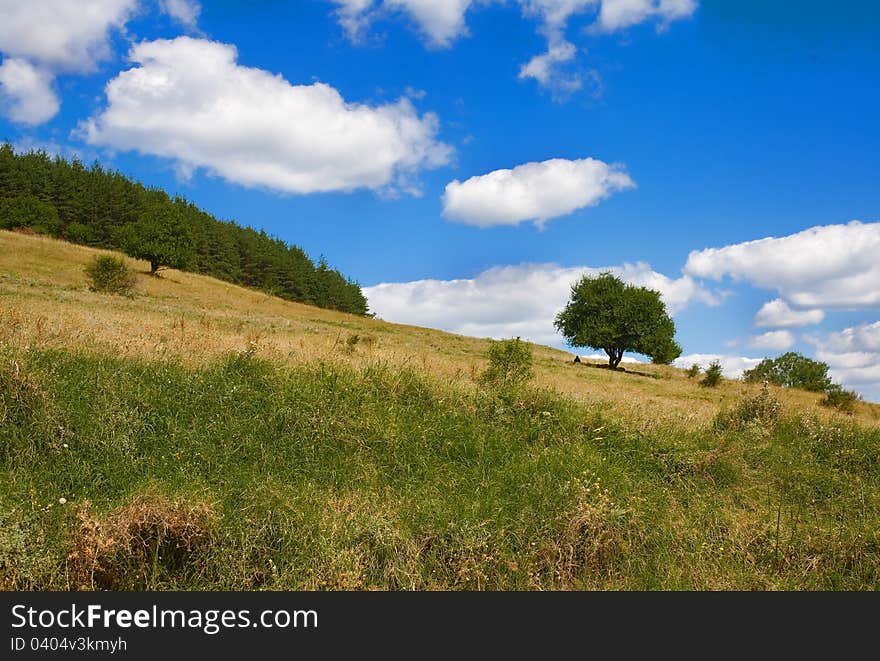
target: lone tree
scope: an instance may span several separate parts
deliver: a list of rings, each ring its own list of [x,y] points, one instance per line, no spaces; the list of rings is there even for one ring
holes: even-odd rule
[[[657,291],[627,284],[610,272],[604,272],[597,276],[586,276],[572,285],[569,303],[555,318],[555,327],[572,347],[584,346],[604,350],[609,357],[609,367],[617,369],[625,351],[633,351],[650,357],[656,362],[669,363],[681,354],[681,347],[674,341],[675,327]]]
[[[136,221],[121,228],[120,242],[126,253],[133,258],[150,261],[151,275],[155,275],[162,267],[182,269],[188,266],[194,255],[193,239],[181,213],[175,207],[168,205],[155,205],[144,211]]]

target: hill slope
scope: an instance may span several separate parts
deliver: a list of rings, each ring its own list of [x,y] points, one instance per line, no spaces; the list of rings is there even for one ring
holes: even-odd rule
[[[81,269],[95,251],[46,238],[0,233],[0,587],[31,589],[107,588],[152,589],[544,589],[577,588],[634,589],[875,589],[880,587],[880,435],[877,406],[862,404],[855,419],[830,414],[808,393],[754,388],[733,381],[707,391],[673,368],[645,366],[624,374],[572,364],[566,353],[535,346],[538,387],[512,393],[486,392],[472,378],[484,368],[487,342],[298,305],[194,274],[169,272],[161,278],[140,277],[140,293],[131,299],[89,293]]]
[[[294,303],[215,279],[186,272],[167,271],[162,278],[139,277],[139,295],[132,299],[90,293],[83,269],[93,255],[106,252],[43,237],[0,231],[0,340],[6,344],[87,350],[141,358],[176,357],[193,364],[253,345],[261,357],[299,362],[332,361],[358,365],[381,361],[393,365],[415,367],[440,377],[468,381],[485,367],[488,341],[419,327],[407,326]],[[652,365],[630,365],[627,372],[614,372],[571,364],[572,355],[552,348],[534,345],[537,384],[646,422],[670,420],[698,426],[708,424],[719,410],[755,390],[753,385],[727,380],[719,388],[707,390],[676,368]],[[777,389],[776,393],[787,405],[825,416],[829,413],[817,406],[820,395],[801,391]],[[856,416],[862,423],[880,425],[880,405],[860,403]],[[142,274],[150,271],[147,263],[124,258]]]

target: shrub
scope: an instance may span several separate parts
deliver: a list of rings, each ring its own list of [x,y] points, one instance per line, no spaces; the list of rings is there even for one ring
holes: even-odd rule
[[[345,341],[344,352],[348,354],[353,354],[359,345],[371,350],[375,342],[375,338],[370,335],[364,335],[353,333],[348,336]]]
[[[84,270],[91,282],[90,290],[98,292],[125,295],[131,295],[136,281],[136,275],[128,268],[123,259],[108,255],[97,255]]]
[[[769,390],[768,382],[764,382],[760,392],[756,395],[743,398],[733,409],[720,412],[715,418],[714,425],[716,429],[741,430],[752,422],[768,429],[774,427],[782,412],[782,404]]]
[[[705,387],[715,387],[719,385],[722,379],[722,369],[719,361],[715,360],[706,368],[704,377],[700,383]]]
[[[699,364],[695,363],[690,366],[686,372],[687,378],[694,378],[700,374],[701,368]]]
[[[516,387],[524,384],[532,378],[533,374],[532,364],[533,360],[531,349],[528,344],[517,338],[498,341],[492,341],[488,354],[489,360],[489,366],[479,379],[485,384],[505,388]]]
[[[820,400],[821,405],[838,410],[851,416],[855,411],[855,404],[860,400],[860,396],[856,393],[852,391],[846,390],[837,385],[834,385],[826,391],[825,397]]]

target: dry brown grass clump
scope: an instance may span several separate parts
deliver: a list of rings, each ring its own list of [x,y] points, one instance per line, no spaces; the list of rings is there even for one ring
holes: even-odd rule
[[[633,531],[633,523],[630,519],[629,512],[615,504],[607,490],[594,485],[582,490],[561,533],[552,545],[546,545],[538,552],[550,574],[550,583],[547,587],[554,589],[582,589],[606,584],[612,576],[620,558],[629,545],[628,537]]]
[[[93,516],[89,511],[89,503],[84,501],[77,515],[79,525],[75,532],[68,559],[68,571],[73,588],[87,590],[155,589],[173,581],[176,576],[191,576],[205,570],[204,556],[214,537],[215,517],[211,508],[203,503],[190,504],[170,501],[161,496],[138,496],[130,503],[103,516]]]

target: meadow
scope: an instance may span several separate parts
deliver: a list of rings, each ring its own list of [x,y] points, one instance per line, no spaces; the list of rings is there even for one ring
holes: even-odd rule
[[[0,585],[3,589],[406,589],[511,589],[877,589],[880,584],[880,406],[861,402],[851,417],[819,406],[817,394],[726,380],[717,388],[704,388],[674,367],[640,364],[620,373],[571,363],[572,354],[533,345],[536,377],[527,386],[501,390],[481,385],[489,342],[300,305],[191,273],[167,271],[159,279],[141,273],[134,297],[91,293],[82,269],[98,251],[42,237],[0,233]],[[127,260],[139,273],[149,265]]]

